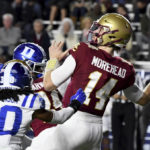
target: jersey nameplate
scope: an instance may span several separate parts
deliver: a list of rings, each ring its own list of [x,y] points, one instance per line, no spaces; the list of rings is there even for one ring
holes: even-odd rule
[[[97,67],[110,73],[116,76],[118,76],[122,78],[125,78],[126,74],[126,69],[124,69],[122,68],[111,64],[95,56],[94,55],[91,63],[91,65],[92,65]]]

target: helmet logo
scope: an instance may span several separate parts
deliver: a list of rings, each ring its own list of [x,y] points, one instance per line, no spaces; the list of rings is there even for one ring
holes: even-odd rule
[[[33,55],[35,51],[35,50],[29,47],[25,46],[25,47],[22,53],[21,52],[22,55],[28,57],[26,58],[31,58]]]
[[[43,68],[42,72],[43,72],[46,61],[46,54],[43,48],[38,45],[34,43],[28,42],[25,43],[23,43],[19,45],[15,48],[14,53],[13,59],[21,60],[25,62],[32,72],[38,73],[40,72],[41,74],[41,71],[34,70],[34,69],[36,65],[36,69],[41,70],[41,65]],[[38,67],[40,64],[40,69],[38,69]]]

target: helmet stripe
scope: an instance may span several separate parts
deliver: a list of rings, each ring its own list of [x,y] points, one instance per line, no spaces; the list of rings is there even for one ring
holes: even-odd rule
[[[11,85],[10,82],[10,76],[11,78],[10,74],[13,66],[14,66],[15,62],[8,64],[5,69],[4,72],[3,85],[6,86],[10,86]]]

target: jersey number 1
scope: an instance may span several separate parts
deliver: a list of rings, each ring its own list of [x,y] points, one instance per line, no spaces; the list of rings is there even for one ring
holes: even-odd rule
[[[109,95],[112,90],[116,84],[118,80],[111,78],[104,86],[97,91],[96,92],[96,98],[100,100],[96,103],[95,108],[97,110],[102,110],[106,101],[109,97]],[[102,73],[101,73],[97,71],[94,72],[92,72],[89,76],[90,81],[88,83],[84,91],[86,93],[86,97],[87,97],[85,101],[84,102],[85,105],[89,105],[89,104],[91,100],[90,95],[94,89],[98,82],[98,80],[99,82],[102,76]]]

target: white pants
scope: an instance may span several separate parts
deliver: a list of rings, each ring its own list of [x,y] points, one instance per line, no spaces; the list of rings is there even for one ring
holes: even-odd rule
[[[9,144],[11,145],[1,146],[0,144],[0,150],[22,150],[22,147],[20,145],[14,144]]]
[[[4,136],[0,136],[0,150],[23,150],[28,146],[31,144],[31,139],[29,137],[25,136],[23,138],[19,137],[15,137],[14,135],[14,137],[10,135],[2,135]]]
[[[84,112],[78,111],[77,113],[73,115],[70,119],[63,124],[52,128],[47,129],[41,132],[37,137],[32,140],[32,145],[25,150],[43,150],[41,149],[48,150],[100,150],[100,148],[102,137],[102,121],[101,117],[98,117],[94,115],[89,114]]]
[[[20,144],[10,144],[11,139],[11,135],[1,135],[0,138],[0,150],[21,150],[21,148]]]

